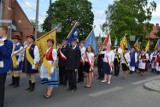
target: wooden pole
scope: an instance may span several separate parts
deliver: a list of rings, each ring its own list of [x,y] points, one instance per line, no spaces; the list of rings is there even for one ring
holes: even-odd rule
[[[69,38],[70,37],[72,32],[73,32],[74,28],[78,26],[78,22],[76,22],[72,28],[72,29],[68,35],[67,38]]]

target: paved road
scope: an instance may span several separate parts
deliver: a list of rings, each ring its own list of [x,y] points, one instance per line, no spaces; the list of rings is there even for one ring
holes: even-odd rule
[[[66,91],[65,92],[66,88],[62,87],[59,87],[54,89],[52,98],[47,100],[42,97],[45,88],[40,86],[40,85],[37,80],[36,88],[35,92],[30,93],[30,92],[25,91],[26,86],[27,88],[27,83],[25,75],[23,73],[21,80],[21,86],[18,88],[13,88],[6,85],[6,96],[5,107],[159,107],[160,103],[160,93],[149,91],[143,88],[143,84],[146,82],[157,79],[160,79],[160,75],[156,75],[148,72],[144,77],[139,76],[137,73],[130,75],[129,76],[126,80],[121,79],[121,78],[114,77],[113,76],[111,86],[106,83],[101,83],[100,80],[94,79],[92,88],[88,89],[84,88],[84,84],[78,84],[78,88],[77,92],[74,93]],[[7,85],[11,80],[10,76],[7,79]],[[38,75],[37,78],[38,80]]]

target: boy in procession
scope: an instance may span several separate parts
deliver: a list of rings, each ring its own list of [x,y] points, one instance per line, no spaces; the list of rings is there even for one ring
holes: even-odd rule
[[[84,58],[86,50],[86,48],[84,46],[84,41],[81,41],[80,43],[80,47],[81,55],[80,64],[78,72],[78,83],[85,81],[84,80]]]
[[[12,61],[11,57],[12,51],[13,46],[12,41],[8,40],[7,36],[7,32],[8,30],[7,26],[0,26],[0,107],[4,107],[4,102],[5,84],[7,73],[11,68],[12,66]]]
[[[26,74],[28,79],[29,85],[29,86],[26,90],[30,92],[34,91],[36,81],[35,74],[38,73],[38,64],[40,60],[40,56],[38,47],[34,44],[35,39],[33,35],[29,35],[28,37],[27,35],[27,46],[25,50],[24,61],[24,68],[23,66],[24,70],[23,70]]]
[[[114,61],[114,75],[118,77],[119,76],[120,68],[120,62],[122,51],[119,46],[116,46],[116,49],[114,49],[115,56]]]
[[[8,85],[10,86],[17,87],[19,87],[20,75],[20,73],[22,69],[23,65],[22,61],[23,53],[22,52],[18,53],[17,52],[23,48],[22,44],[18,41],[20,41],[20,39],[19,35],[14,35],[12,39],[13,39],[13,43],[12,56],[12,61],[13,63],[11,71],[12,79],[12,83]]]

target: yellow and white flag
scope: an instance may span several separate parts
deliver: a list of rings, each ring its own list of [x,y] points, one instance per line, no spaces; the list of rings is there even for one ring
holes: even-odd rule
[[[128,48],[127,43],[127,41],[126,36],[124,36],[120,43],[120,47],[123,51],[125,48]]]
[[[41,61],[42,61],[43,56],[45,53],[47,49],[47,40],[49,39],[53,39],[54,40],[54,44],[53,47],[56,48],[56,30],[54,30],[56,29],[52,30],[49,32],[45,34],[41,37],[36,40],[35,43],[38,47],[39,49]]]
[[[148,41],[146,47],[145,46],[145,50],[147,53],[150,49],[150,41]]]
[[[140,46],[139,37],[134,45],[135,48],[138,52],[140,50]]]

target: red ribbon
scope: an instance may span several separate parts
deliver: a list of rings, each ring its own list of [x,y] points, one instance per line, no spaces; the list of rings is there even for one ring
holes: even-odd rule
[[[91,63],[88,57],[88,54],[86,52],[86,58],[90,67],[91,67]],[[93,68],[91,70],[92,72],[94,77],[98,76],[96,72],[95,72]]]

